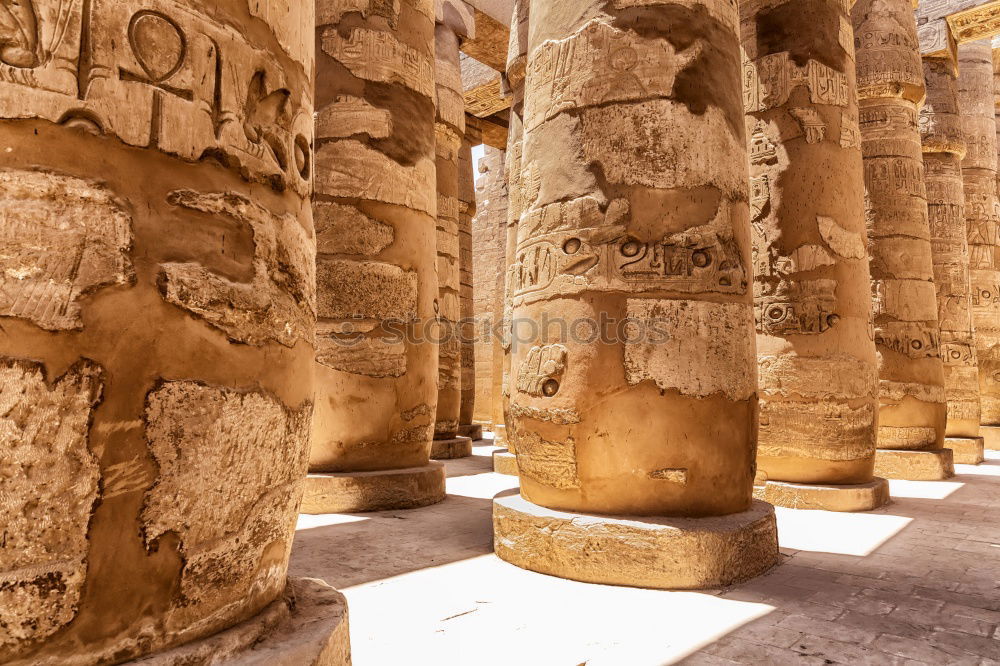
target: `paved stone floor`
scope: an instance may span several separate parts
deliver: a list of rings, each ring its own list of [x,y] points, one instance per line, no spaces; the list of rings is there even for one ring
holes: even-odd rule
[[[292,560],[292,574],[322,578],[348,595],[355,665],[516,666],[650,666],[662,664],[1000,664],[1000,452],[992,452],[983,466],[956,465],[957,476],[948,482],[892,482],[893,504],[871,513],[853,514],[777,509],[784,562],[767,575],[732,589],[699,593],[657,591],[576,583],[522,570],[505,563],[492,554],[490,507],[494,494],[517,486],[517,479],[491,473],[490,446],[477,446],[474,457],[449,463],[448,498],[439,505],[411,511],[301,517]]]

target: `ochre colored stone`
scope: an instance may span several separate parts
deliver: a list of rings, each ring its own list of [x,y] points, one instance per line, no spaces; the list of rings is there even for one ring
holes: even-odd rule
[[[479,424],[473,424],[469,425],[459,425],[459,436],[467,437],[475,442],[483,439],[483,426]]]
[[[807,509],[846,512],[866,511],[882,507],[890,501],[889,485],[886,479],[876,477],[873,481],[865,484],[820,485],[800,484],[777,481],[767,481],[763,484],[754,486],[754,497],[777,506],[795,509]]]
[[[431,462],[427,465],[416,468],[397,469],[368,472],[333,473],[310,473],[305,482],[305,490],[300,512],[308,514],[348,513],[424,507],[442,501],[445,496],[445,469],[443,463]]]
[[[513,476],[518,476],[519,473],[517,465],[517,456],[505,449],[495,450],[492,456],[493,462],[493,471],[501,474]]]
[[[980,430],[980,434],[984,439],[984,445],[985,449],[995,451],[1000,451],[1000,426],[981,426]]]
[[[952,450],[948,448],[937,450],[897,450],[879,449],[876,454],[875,465],[875,472],[878,476],[890,479],[916,480],[923,481],[943,480],[954,476],[954,464]]]
[[[746,511],[712,518],[677,518],[642,516],[600,516],[549,509],[530,502],[513,492],[497,496],[493,504],[494,545],[497,555],[506,561],[529,570],[583,582],[665,589],[701,589],[722,587],[750,579],[765,572],[778,563],[777,530],[773,506],[756,500]]]
[[[983,437],[973,437],[969,438],[957,437],[949,437],[945,439],[945,448],[952,450],[954,463],[976,465],[980,464],[985,461],[984,452],[985,446]]]
[[[434,460],[447,460],[468,457],[472,455],[472,439],[468,437],[460,436],[450,439],[435,439],[432,443],[431,453],[430,457]]]
[[[207,638],[149,657],[127,663],[143,666],[188,666],[192,664],[230,664],[242,666],[351,666],[347,602],[344,596],[321,580],[304,578],[289,578],[283,596],[273,602],[254,618]]]
[[[942,447],[947,415],[929,220],[917,109],[926,94],[913,8],[910,0],[857,0],[852,9],[855,38],[862,147],[864,162],[868,248],[874,298],[873,322],[878,365],[880,407],[878,448],[934,450]]]
[[[314,11],[312,3],[229,0],[21,0],[0,2],[0,403],[0,532],[0,663],[24,665],[120,663],[152,656],[160,664],[169,650],[199,650],[205,663],[224,659],[231,636],[246,624],[267,625],[286,588],[286,572],[307,463],[315,384],[312,367],[317,309],[314,224],[309,202],[313,181]],[[318,628],[321,640],[330,640],[335,622]]]
[[[461,141],[451,133],[438,145],[434,109],[457,127],[464,121],[460,100],[438,87],[436,79],[434,3],[429,0],[364,3],[322,0],[317,3],[317,143],[315,214],[321,221],[317,262],[319,315],[316,364],[317,390],[310,472],[332,473],[327,482],[309,481],[317,511],[340,511],[334,506],[349,506],[354,510],[427,505],[429,498],[443,498],[440,481],[416,483],[412,478],[437,478],[436,473],[411,471],[427,466],[437,407],[438,353],[435,320],[442,311],[453,322],[458,314],[458,264],[437,265],[438,240],[457,260],[459,208],[456,179],[445,197],[438,196],[435,147],[457,159]],[[444,304],[439,300],[438,271],[443,268],[453,287]],[[435,220],[446,220],[452,233],[445,240],[438,233]],[[440,70],[440,76],[453,83],[458,71]],[[458,393],[450,420],[458,425]],[[457,381],[458,351],[454,345],[454,372]],[[343,475],[360,474],[354,485]],[[375,503],[368,508],[359,503],[367,499]],[[405,498],[408,488],[418,495]]]
[[[769,480],[814,485],[866,484],[872,482],[879,402],[877,358],[872,331],[872,299],[864,199],[864,176],[854,48],[855,43],[848,3],[825,1],[808,3],[752,0],[740,3],[743,55],[743,99],[750,154],[750,211],[753,234],[753,272],[759,372],[760,426],[757,466]],[[885,295],[896,303],[910,294],[895,283]]]

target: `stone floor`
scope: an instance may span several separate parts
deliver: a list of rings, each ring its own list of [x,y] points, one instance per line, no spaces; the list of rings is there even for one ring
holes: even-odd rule
[[[490,504],[495,493],[517,486],[517,479],[491,473],[491,446],[477,446],[473,458],[449,462],[448,499],[435,506],[411,511],[301,517],[292,560],[292,574],[325,579],[348,596],[355,665],[518,666],[650,666],[662,664],[1000,664],[1000,452],[991,452],[983,466],[956,465],[957,476],[949,482],[892,482],[893,504],[871,513],[851,514],[777,509],[784,563],[765,576],[731,589],[702,593],[657,591],[576,583],[521,570],[492,555]]]

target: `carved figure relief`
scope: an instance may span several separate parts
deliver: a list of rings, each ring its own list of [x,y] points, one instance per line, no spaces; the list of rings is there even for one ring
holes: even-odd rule
[[[558,393],[567,361],[568,351],[565,346],[557,344],[542,346],[536,346],[531,349],[522,363],[518,373],[518,391],[536,397],[553,397]]]

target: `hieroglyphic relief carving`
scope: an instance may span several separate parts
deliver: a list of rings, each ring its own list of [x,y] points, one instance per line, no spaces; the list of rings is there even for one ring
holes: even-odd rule
[[[133,242],[131,218],[124,205],[102,186],[76,178],[41,171],[3,170],[0,174],[0,258],[0,315],[26,319],[45,330],[68,330],[82,327],[80,299],[103,288],[131,283],[134,278],[129,252]]]
[[[808,31],[792,22],[802,16],[792,2],[751,2],[740,3],[743,56],[743,101],[751,148],[752,259],[760,401],[758,464],[761,478],[787,482],[835,484],[858,482],[857,469],[874,456],[877,389],[874,344],[870,342],[870,286],[863,208],[864,187],[859,154],[864,117],[859,113],[855,67],[855,37],[848,1],[812,5]]]
[[[167,263],[162,265],[162,275],[159,285],[164,299],[211,323],[235,341],[259,346],[274,341],[290,347],[298,340],[310,340],[316,308],[314,262],[309,259],[315,251],[314,242],[294,216],[276,216],[264,208],[239,195],[228,193],[201,193],[189,190],[179,190],[170,194],[169,202],[180,209],[224,217],[251,231],[254,239],[253,276],[249,282],[239,283],[217,274],[198,263]]]
[[[556,344],[533,347],[522,362],[518,372],[517,387],[521,393],[537,397],[541,396],[552,397],[556,395],[559,390],[563,374],[566,368],[568,351],[564,345]]]
[[[402,85],[430,98],[434,95],[435,81],[434,64],[428,55],[420,52],[400,41],[391,32],[361,28],[351,29],[346,36],[329,26],[321,34],[320,46],[325,53],[339,62],[359,78],[369,81]]]
[[[170,613],[171,620],[183,625],[187,619],[226,610],[230,604],[251,604],[258,595],[272,595],[284,588],[285,565],[280,558],[265,558],[265,550],[278,546],[287,554],[292,544],[287,530],[297,513],[301,481],[306,470],[311,404],[292,412],[277,399],[260,391],[247,393],[191,382],[163,382],[146,399],[146,437],[159,469],[156,484],[148,491],[142,512],[143,536],[149,549],[166,533],[178,534],[185,563]],[[213,581],[227,579],[226,591],[221,595]],[[200,493],[188,492],[192,488],[202,488]]]
[[[37,0],[29,4],[19,3],[15,32],[22,35],[27,8],[34,6],[34,45],[6,43],[7,60],[0,59],[0,81],[34,90],[34,95],[12,94],[0,99],[0,114],[9,118],[41,118],[114,135],[132,146],[152,147],[191,161],[215,156],[247,178],[308,194],[310,181],[312,118],[305,110],[311,103],[304,86],[290,85],[288,71],[265,51],[248,42],[245,36],[183,3],[172,0],[154,0],[151,5],[134,0],[89,0],[81,4],[67,0]],[[298,54],[309,59],[299,65],[307,68],[312,56],[304,51]],[[304,68],[297,76],[308,76]]]
[[[91,361],[80,361],[59,378],[48,378],[42,364],[5,357],[0,360],[0,401],[4,405],[0,424],[4,439],[4,453],[0,462],[0,534],[0,605],[3,609],[0,625],[0,648],[47,637],[74,619],[87,573],[88,527],[99,492],[99,463],[88,447],[88,433],[93,411],[102,398],[104,379],[102,369]]]

